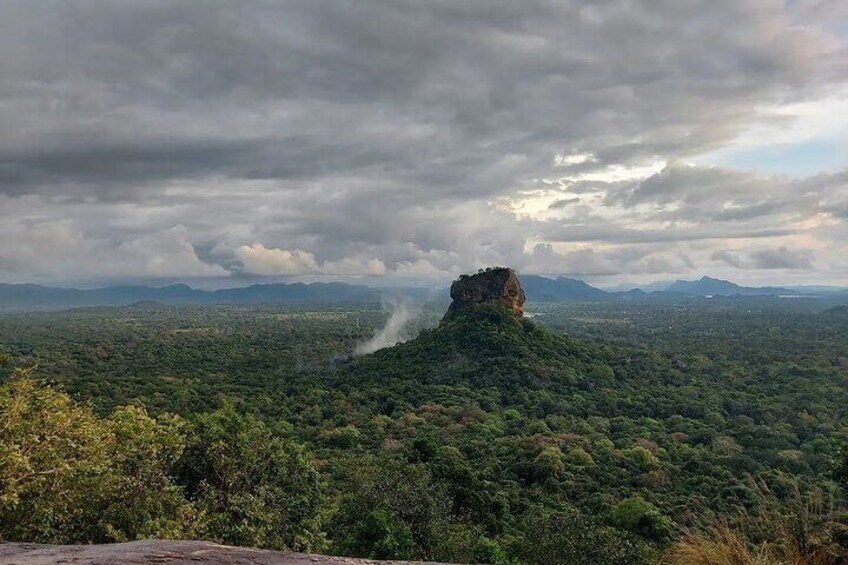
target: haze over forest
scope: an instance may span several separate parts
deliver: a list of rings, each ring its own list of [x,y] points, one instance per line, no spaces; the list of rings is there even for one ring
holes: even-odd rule
[[[601,286],[714,276],[749,285],[848,284],[848,55],[848,6],[841,0],[771,0],[564,2],[260,2],[41,2],[2,0],[0,15],[0,282],[88,286],[179,281],[220,287],[272,280],[366,280],[367,284],[446,283],[460,272],[486,265],[511,265],[521,272],[578,277]]]

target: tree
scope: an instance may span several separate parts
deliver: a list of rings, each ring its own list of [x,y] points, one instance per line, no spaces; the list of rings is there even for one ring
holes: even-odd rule
[[[566,468],[565,457],[562,451],[557,447],[547,447],[540,452],[533,462],[533,476],[539,480],[550,478],[559,479],[565,478]]]
[[[176,538],[192,536],[197,512],[184,497],[182,488],[175,483],[173,476],[174,468],[185,447],[185,421],[175,416],[165,415],[157,419],[150,418],[142,406],[126,406],[116,409],[106,422],[110,432],[110,465],[114,471],[102,487],[111,491],[101,515],[110,539],[120,541],[154,537]]]
[[[91,497],[98,494],[98,486],[109,465],[105,426],[88,407],[76,405],[68,396],[52,388],[41,386],[32,378],[30,370],[18,370],[14,378],[0,387],[0,535],[5,539],[55,543],[66,543],[102,540],[102,532],[97,531],[96,518],[92,513]]]
[[[627,530],[653,541],[664,541],[671,537],[673,526],[670,520],[659,513],[654,506],[639,496],[634,496],[620,502],[613,510],[611,516],[612,523],[617,527]]]
[[[126,407],[116,410],[109,419],[99,419],[88,406],[77,404],[59,389],[46,386],[33,379],[29,370],[19,370],[13,379],[0,387],[0,536],[7,539],[56,543],[86,543],[130,540],[145,537],[185,537],[192,531],[193,509],[172,480],[172,467],[183,447],[182,419],[167,416],[157,420],[150,418],[142,407]]]
[[[229,544],[302,551],[318,549],[322,544],[320,512],[323,499],[320,479],[305,448],[296,442],[276,435],[253,416],[239,414],[229,403],[219,410],[198,416],[193,420],[190,438],[181,462],[181,477],[191,498],[196,501],[204,516],[201,532],[204,536]]]
[[[378,509],[370,512],[362,519],[353,524],[350,532],[340,549],[344,552],[349,552],[361,557],[366,557],[372,559],[413,559],[418,556],[418,551],[410,528],[391,512],[384,509]]]
[[[610,528],[603,527],[575,510],[552,512],[537,509],[526,516],[524,521],[523,536],[518,545],[517,551],[523,563],[534,564],[580,565],[588,563],[604,565],[636,564],[649,562],[649,549],[631,536]]]
[[[332,551],[345,555],[370,555],[396,559],[435,559],[456,554],[451,540],[445,535],[450,528],[452,502],[447,487],[435,481],[427,463],[413,463],[397,459],[376,460],[371,458],[353,459],[343,470],[344,475],[340,482],[345,486],[339,494],[338,510],[334,515],[330,530],[337,533]],[[411,536],[412,546],[407,544],[407,530]],[[369,527],[363,531],[363,523]]]

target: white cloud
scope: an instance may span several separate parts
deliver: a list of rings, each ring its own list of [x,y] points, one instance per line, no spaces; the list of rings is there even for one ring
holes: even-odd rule
[[[456,274],[450,270],[446,270],[438,268],[426,259],[418,259],[413,261],[402,261],[396,264],[393,269],[393,274],[400,277],[411,278],[422,278],[426,279],[450,277]]]
[[[235,250],[235,256],[242,264],[245,273],[256,275],[273,276],[327,275],[350,276],[382,276],[386,274],[386,269],[384,264],[381,260],[372,258],[350,257],[335,261],[324,261],[319,265],[312,253],[297,249],[291,250],[276,248],[268,248],[259,242],[251,245],[242,245]]]
[[[382,276],[386,275],[386,267],[382,260],[373,258],[355,257],[350,257],[335,261],[327,261],[322,264],[321,270],[322,274],[345,276]]]
[[[188,238],[188,230],[182,225],[117,243],[109,240],[89,238],[72,222],[39,221],[10,224],[0,231],[0,255],[4,269],[11,280],[22,282],[31,280],[46,281],[75,281],[143,279],[166,279],[228,276],[229,272],[219,265],[206,263],[199,258]]]
[[[298,249],[290,250],[275,248],[267,248],[259,242],[251,245],[241,245],[235,252],[235,257],[243,263],[244,269],[247,273],[267,276],[282,275],[298,275],[319,273],[320,269],[312,254]]]
[[[561,153],[554,156],[554,165],[557,167],[567,167],[596,161],[596,159],[592,153],[575,153],[567,155]]]

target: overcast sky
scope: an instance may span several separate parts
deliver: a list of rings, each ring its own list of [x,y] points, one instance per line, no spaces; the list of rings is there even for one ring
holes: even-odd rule
[[[525,273],[569,275],[607,286],[710,275],[748,283],[848,284],[848,3],[843,0],[574,0],[288,0],[274,1],[0,0],[0,281],[91,285],[131,281],[235,285],[255,279],[338,278],[369,282],[442,281],[486,265],[510,265]]]

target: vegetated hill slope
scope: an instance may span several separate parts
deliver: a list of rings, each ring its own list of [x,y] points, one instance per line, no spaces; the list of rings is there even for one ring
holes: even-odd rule
[[[141,540],[127,543],[92,545],[49,545],[16,543],[0,544],[0,565],[51,565],[57,563],[73,563],[77,565],[127,565],[157,563],[176,565],[206,564],[210,565],[235,563],[257,565],[354,565],[406,563],[410,564],[423,562],[380,561],[264,550],[223,545],[202,541]]]
[[[838,305],[840,306],[833,307],[825,311],[824,314],[831,317],[835,318],[844,319],[848,319],[848,305]]]
[[[480,306],[421,334],[414,340],[354,360],[329,378],[331,387],[362,414],[421,413],[421,406],[476,407],[488,416],[506,421],[521,412],[527,437],[550,435],[549,424],[564,432],[586,434],[576,443],[588,446],[595,465],[574,471],[570,479],[581,486],[570,491],[569,501],[585,511],[596,504],[591,494],[622,484],[645,485],[656,479],[661,485],[645,490],[653,502],[677,519],[682,513],[681,501],[695,492],[703,493],[704,507],[724,512],[734,506],[732,494],[745,477],[765,476],[775,468],[795,473],[802,491],[814,485],[814,478],[827,472],[828,450],[815,451],[797,438],[762,441],[759,437],[775,435],[763,422],[798,422],[796,434],[809,433],[797,417],[801,406],[823,415],[835,413],[845,395],[835,360],[817,371],[800,366],[796,353],[763,369],[774,354],[764,352],[755,340],[736,352],[720,342],[709,358],[688,347],[676,353],[588,342],[554,333],[547,328],[502,309]],[[489,447],[498,461],[513,460],[515,454],[497,450],[511,439],[508,422],[502,432],[490,430]],[[779,453],[800,447],[811,451],[803,466],[790,467],[779,459]],[[451,439],[459,445],[478,440],[482,432],[472,426]],[[641,454],[632,451],[644,442],[659,455],[649,463],[635,462]],[[715,447],[725,440],[742,446],[737,457],[728,457]],[[517,459],[512,468],[519,480],[531,481]],[[452,437],[450,429],[432,429],[444,443]],[[781,340],[775,330],[765,335],[755,331],[758,340]],[[605,438],[618,442],[611,452]],[[712,340],[709,331],[698,339]],[[524,460],[534,456],[529,449]],[[421,423],[418,434],[426,433]]]
[[[601,354],[599,350],[555,333],[524,318],[519,318],[504,308],[486,305],[462,311],[436,328],[424,331],[412,340],[356,360],[345,377],[359,382],[368,381],[389,385],[393,383],[409,381],[422,385],[465,385],[473,389],[496,387],[560,388],[575,384]]]

